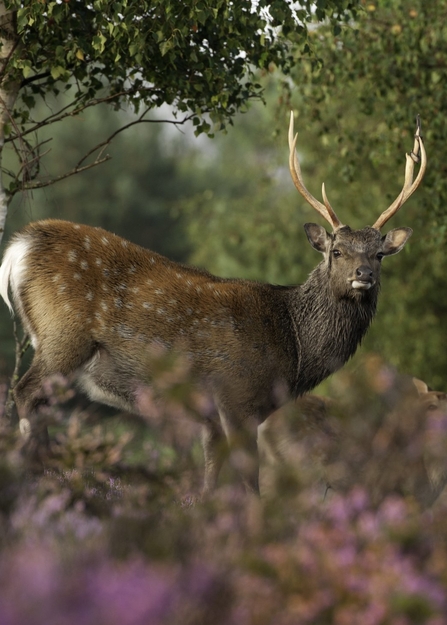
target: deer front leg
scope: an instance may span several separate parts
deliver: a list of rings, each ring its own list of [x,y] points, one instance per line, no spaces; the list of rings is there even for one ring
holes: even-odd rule
[[[240,474],[247,491],[255,494],[259,494],[259,463],[257,441],[258,420],[253,417],[247,417],[242,420],[236,419],[229,414],[220,409],[219,413],[223,429],[227,439],[230,452],[230,462]]]
[[[203,491],[203,497],[209,495],[216,487],[219,474],[223,463],[228,456],[228,445],[225,435],[219,422],[208,418],[202,427],[202,444],[204,453],[205,469],[205,473]]]

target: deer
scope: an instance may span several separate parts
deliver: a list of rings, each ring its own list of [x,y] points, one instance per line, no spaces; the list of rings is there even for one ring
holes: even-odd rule
[[[287,404],[268,417],[258,428],[258,444],[260,460],[261,493],[268,498],[284,495],[281,488],[281,480],[295,492],[300,483],[320,489],[323,501],[331,491],[342,493],[359,484],[367,488],[373,500],[379,501],[392,492],[404,492],[413,496],[422,508],[430,507],[442,493],[447,483],[447,464],[445,457],[447,414],[447,393],[431,389],[425,382],[415,377],[400,376],[395,378],[392,390],[394,397],[392,410],[383,410],[371,420],[366,431],[353,437],[352,418],[346,414],[348,407],[328,397],[311,394],[305,394],[292,404]]]
[[[331,232],[314,222],[303,225],[309,244],[324,257],[302,285],[283,286],[242,279],[216,277],[205,270],[177,263],[102,229],[60,220],[49,219],[30,223],[14,235],[6,249],[0,270],[0,294],[13,315],[15,309],[34,350],[33,362],[15,386],[14,395],[21,431],[42,448],[48,439],[38,417],[39,407],[44,403],[43,380],[54,373],[75,376],[78,385],[92,400],[135,413],[140,412],[142,392],[151,385],[150,351],[155,344],[187,359],[196,384],[212,398],[214,410],[202,420],[202,439],[204,454],[204,496],[215,489],[223,462],[229,454],[248,491],[258,493],[257,427],[286,401],[305,394],[338,369],[355,353],[375,315],[379,291],[382,258],[400,252],[413,231],[401,226],[383,235],[379,231],[421,184],[427,160],[418,120],[413,149],[406,157],[404,185],[394,202],[379,216],[374,225],[355,230],[340,221],[329,202],[323,185],[323,204],[311,195],[304,184],[296,149],[298,134],[294,133],[293,111],[289,123],[289,168],[295,188],[331,227]],[[414,179],[414,165],[419,162],[419,171]]]

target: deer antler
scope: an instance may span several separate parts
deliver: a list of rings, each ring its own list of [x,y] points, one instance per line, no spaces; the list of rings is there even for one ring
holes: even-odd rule
[[[317,212],[329,222],[334,230],[342,226],[342,224],[338,218],[330,204],[326,195],[324,183],[323,182],[322,189],[324,204],[320,202],[313,196],[308,191],[304,184],[298,159],[296,152],[296,146],[298,134],[294,135],[294,121],[293,112],[291,112],[288,138],[290,151],[289,158],[289,167],[292,179],[298,191]]]
[[[392,204],[382,213],[373,226],[374,229],[380,230],[385,223],[395,214],[419,186],[425,173],[427,163],[427,159],[422,137],[420,133],[421,131],[421,124],[419,114],[416,119],[417,125],[414,141],[413,151],[406,155],[406,161],[404,185],[401,192]],[[414,164],[420,161],[420,166],[418,174],[413,183]]]

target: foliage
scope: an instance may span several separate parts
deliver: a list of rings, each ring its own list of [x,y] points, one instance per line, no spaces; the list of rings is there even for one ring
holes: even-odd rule
[[[3,169],[11,178],[7,186],[9,198],[21,189],[38,188],[102,163],[108,158],[104,151],[114,136],[125,128],[118,129],[97,145],[86,149],[82,158],[68,170],[49,180],[38,179],[45,141],[35,136],[42,128],[78,115],[87,108],[103,103],[112,104],[115,108],[130,107],[139,115],[131,124],[154,121],[145,117],[147,113],[166,104],[174,108],[173,124],[181,124],[191,119],[197,135],[225,128],[237,111],[245,109],[250,100],[262,98],[262,88],[256,79],[254,69],[275,66],[288,74],[292,61],[290,33],[303,55],[311,54],[308,38],[307,23],[328,18],[334,26],[356,12],[357,0],[333,0],[315,4],[309,0],[298,10],[286,0],[229,2],[225,0],[188,2],[176,1],[139,2],[95,0],[92,4],[78,0],[45,2],[11,0],[3,2],[15,19],[16,33],[13,48],[3,63],[2,85],[11,91],[11,100],[17,99],[14,111],[8,111],[6,142],[14,146],[18,162],[13,169]],[[51,102],[52,111],[36,118],[36,104],[42,101]]]
[[[23,46],[15,63],[31,87],[31,94],[46,95],[52,92],[58,94],[61,86],[77,89],[76,96],[81,106],[106,88],[110,99],[120,102],[130,102],[137,110],[141,106],[155,107],[165,103],[175,105],[181,112],[194,111],[194,119],[199,131],[210,130],[202,118],[203,112],[210,112],[215,119],[222,122],[233,114],[248,97],[259,95],[259,87],[249,80],[243,81],[250,66],[267,66],[271,62],[288,65],[288,60],[272,29],[282,20],[289,31],[294,25],[291,9],[286,2],[278,3],[278,15],[274,20],[265,41],[265,19],[251,9],[251,3],[203,2],[194,3],[172,2],[141,2],[137,4],[119,1],[112,3],[99,0],[91,4],[80,2],[10,3],[17,8],[17,23]]]
[[[181,112],[192,111],[199,132],[209,131],[210,127],[202,118],[207,111],[214,122],[225,123],[249,98],[261,95],[260,87],[253,79],[252,67],[267,68],[271,62],[288,71],[292,60],[285,40],[292,31],[302,46],[307,45],[307,24],[313,17],[314,3],[308,0],[296,12],[288,1],[280,0],[270,2],[263,0],[255,5],[248,1],[232,3],[221,0],[210,2],[204,0],[191,3],[177,0],[133,3],[121,0],[111,3],[105,0],[96,0],[91,5],[80,1],[39,3],[30,1],[20,2],[11,0],[7,5],[17,9],[17,26],[22,45],[13,59],[14,66],[21,72],[25,81],[24,100],[30,106],[35,95],[44,96],[74,87],[79,105],[84,105],[106,89],[108,99],[132,104],[137,110],[141,106],[155,107],[165,103],[173,105]],[[332,0],[324,3],[317,3],[315,14],[319,21],[330,16],[334,21],[356,6],[354,2]],[[276,31],[281,26],[281,35]]]
[[[397,167],[396,155],[401,153],[395,148],[406,149],[417,112],[422,116],[423,134],[429,155],[430,162],[424,183],[424,192],[418,203],[422,205],[424,218],[433,227],[441,226],[445,220],[444,199],[446,194],[445,169],[441,147],[445,142],[445,128],[443,122],[445,107],[444,87],[447,69],[445,62],[446,51],[445,22],[447,3],[443,1],[434,3],[412,2],[411,6],[399,0],[381,0],[367,4],[366,9],[351,26],[343,30],[338,38],[333,38],[327,29],[321,28],[314,36],[315,51],[322,61],[318,71],[308,64],[303,64],[293,77],[299,91],[297,100],[305,115],[319,126],[321,135],[343,164],[342,175],[345,180],[355,179],[358,167],[357,161],[366,157],[373,166],[396,162],[394,178],[401,177],[401,168]],[[442,240],[445,234],[445,227],[441,227],[437,240]]]
[[[179,417],[201,413],[205,404],[189,394],[184,369],[161,360],[157,385],[165,390],[169,405],[158,421],[159,437],[144,439],[144,464],[136,460],[127,440],[106,433],[107,423],[88,425],[93,415],[65,410],[58,401],[69,399],[69,388],[63,380],[55,378],[47,389],[53,399],[46,417],[59,425],[51,431],[55,441],[52,458],[43,473],[28,471],[22,441],[3,423],[0,433],[0,519],[2,530],[0,548],[0,621],[10,625],[82,622],[95,624],[202,623],[262,625],[304,623],[385,625],[392,622],[419,625],[445,624],[447,604],[445,498],[431,509],[422,511],[411,492],[382,480],[382,497],[374,497],[377,480],[356,483],[349,491],[336,493],[324,501],[320,489],[306,470],[306,461],[287,490],[278,490],[274,499],[252,499],[243,493],[228,473],[214,498],[201,502],[192,494],[198,491],[192,475],[202,469],[196,457],[184,464],[185,437],[189,445],[196,435],[193,419],[189,433],[178,437]],[[415,464],[421,440],[414,429],[400,428],[398,438],[390,437],[390,423],[405,425],[405,419],[384,418],[384,410],[411,411],[400,377],[378,360],[365,362],[365,368],[357,377],[344,373],[337,388],[345,390],[346,426],[355,437],[357,452],[370,451],[371,439],[375,442],[378,475],[383,474],[383,450],[395,451],[406,468]],[[170,444],[173,457],[169,465],[155,452]],[[84,424],[81,432],[76,429],[80,419]]]

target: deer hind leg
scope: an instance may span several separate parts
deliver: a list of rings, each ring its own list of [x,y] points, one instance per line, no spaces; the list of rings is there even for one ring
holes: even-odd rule
[[[115,361],[104,347],[98,345],[96,351],[78,371],[78,384],[91,400],[130,412],[140,412],[137,399],[139,395],[138,391],[141,387],[140,395],[144,394],[144,385],[139,386],[135,378],[130,374],[131,366],[126,370]]]
[[[28,447],[32,456],[40,457],[41,451],[48,447],[49,440],[47,428],[44,420],[39,417],[39,408],[49,402],[45,391],[44,382],[52,375],[59,373],[66,376],[74,372],[83,360],[90,356],[92,348],[89,344],[80,346],[63,344],[63,341],[55,342],[56,349],[47,348],[44,352],[37,348],[28,371],[24,374],[15,387],[14,394],[19,420],[20,431],[29,442]]]
[[[48,375],[45,365],[37,353],[31,365],[26,373],[22,377],[17,384],[14,390],[14,397],[19,417],[19,425],[21,434],[27,439],[31,439],[39,446],[47,447],[49,442],[47,428],[38,418],[38,408],[47,402],[44,394],[42,385],[43,381]]]

